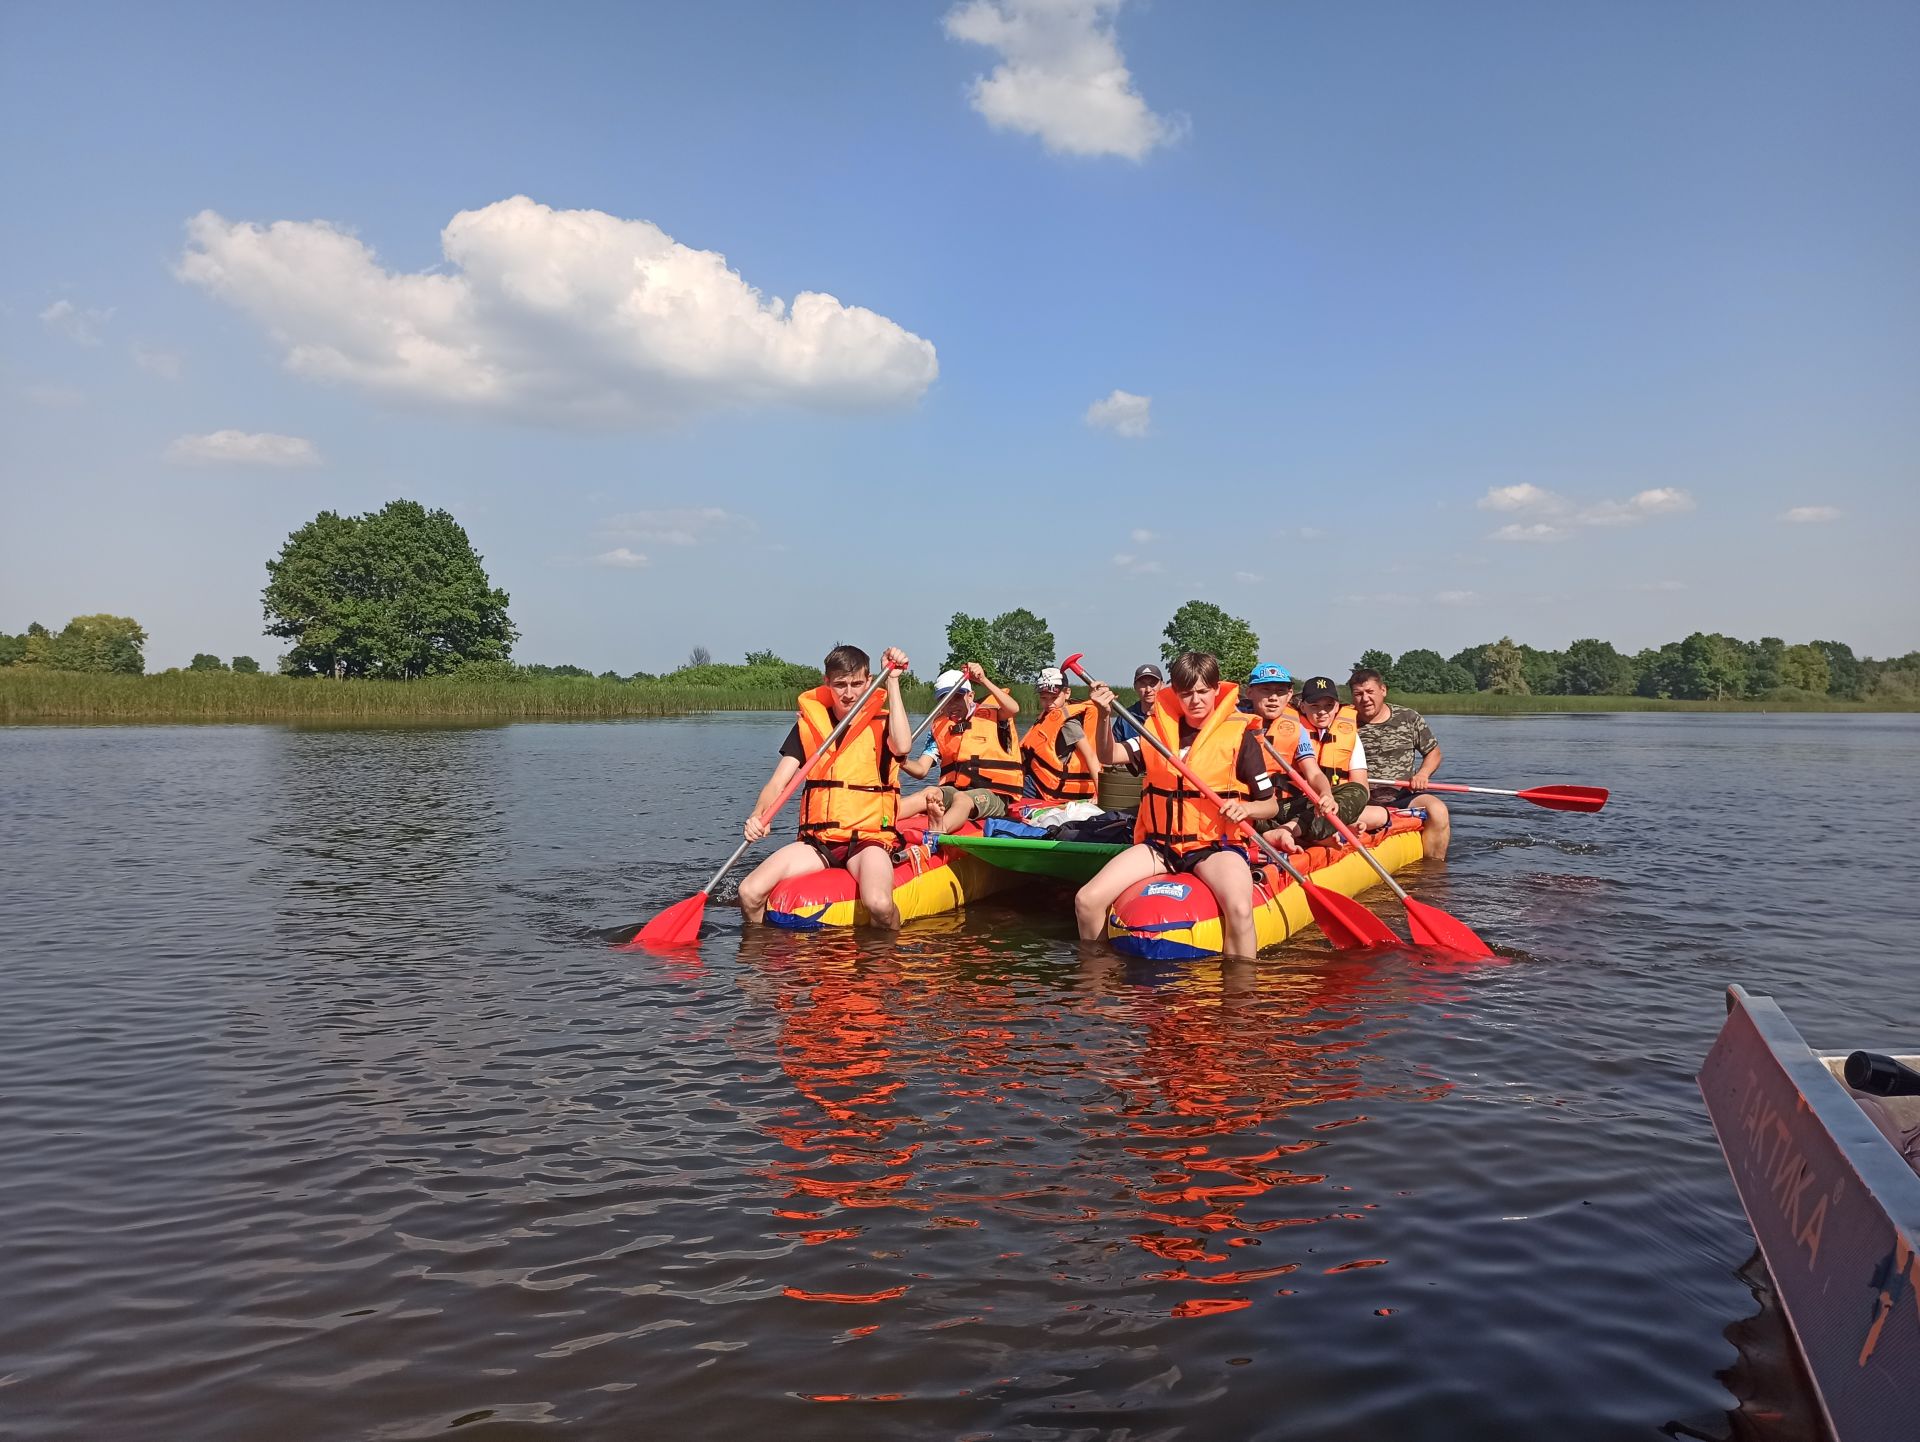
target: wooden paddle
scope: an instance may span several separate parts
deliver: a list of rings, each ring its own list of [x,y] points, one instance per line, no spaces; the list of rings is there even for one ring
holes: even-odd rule
[[[682,947],[696,941],[709,895],[753,842],[744,839],[699,892],[665,909],[644,926],[621,950]],[[769,823],[857,719],[883,683],[890,668],[884,667],[819,747],[814,751],[760,816],[763,823]]]
[[[1490,958],[1495,954],[1480,937],[1463,923],[1437,907],[1416,900],[1407,893],[1368,846],[1335,814],[1327,817],[1338,832],[1372,867],[1401,900],[1405,908],[1410,932],[1416,945],[1441,949],[1469,958]],[[1259,733],[1261,744],[1269,756],[1280,765],[1291,782],[1311,800],[1314,794],[1304,775],[1271,743],[1262,726]]]
[[[1243,821],[1235,828],[1252,839],[1301,889],[1313,917],[1330,944],[1340,950],[1399,944],[1399,938],[1366,908],[1354,900],[1316,885],[1258,832],[1251,823]],[[1195,788],[1218,815],[1225,803],[1152,731],[1149,724],[1135,728],[1148,743]],[[1080,664],[1083,652],[1063,660],[1061,670],[1077,672],[1090,686],[1094,680]]]
[[[1587,813],[1598,812],[1606,803],[1611,793],[1604,788],[1569,785],[1552,785],[1517,791],[1470,785],[1429,782],[1418,785],[1417,791],[1442,792],[1465,792],[1513,796],[1548,809]],[[1413,786],[1409,780],[1376,780],[1371,784],[1401,788]]]

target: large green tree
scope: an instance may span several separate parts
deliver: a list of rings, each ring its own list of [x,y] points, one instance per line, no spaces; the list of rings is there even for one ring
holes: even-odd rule
[[[1828,694],[1832,680],[1827,652],[1820,645],[1809,643],[1785,648],[1781,658],[1780,683],[1819,695]]]
[[[1224,681],[1241,682],[1259,660],[1259,636],[1246,621],[1228,613],[1213,603],[1191,599],[1177,610],[1164,629],[1165,640],[1160,648],[1163,660],[1170,663],[1184,651],[1198,651],[1213,654],[1219,663]]]
[[[991,651],[991,623],[985,618],[957,612],[952,615],[946,629],[948,651],[939,668],[942,671],[961,668],[970,662],[986,663]]]
[[[1395,673],[1395,664],[1391,653],[1380,649],[1369,649],[1363,651],[1358,661],[1353,665],[1352,670],[1371,669],[1379,672],[1389,688],[1400,687],[1402,683]]]
[[[191,671],[224,671],[228,669],[225,663],[216,655],[209,653],[196,653],[191,660],[187,669]]]
[[[1484,689],[1498,694],[1523,695],[1531,694],[1526,674],[1525,657],[1520,647],[1509,637],[1503,637],[1485,648],[1484,656],[1485,674]]]
[[[259,662],[253,657],[246,655],[239,655],[232,658],[231,668],[233,672],[245,674],[258,674],[261,669]]]
[[[402,679],[452,672],[466,662],[507,660],[517,633],[507,613],[508,594],[493,587],[465,531],[448,512],[400,499],[375,512],[349,518],[327,510],[291,535],[278,558],[267,563],[269,582],[262,594],[268,634],[295,642],[282,663],[287,673]]]
[[[1017,608],[995,617],[989,624],[986,667],[1004,681],[1030,683],[1036,680],[1040,671],[1055,662],[1055,639],[1045,619],[1024,608]]]
[[[1618,696],[1630,694],[1634,681],[1633,662],[1621,655],[1610,642],[1591,638],[1574,640],[1565,652],[1561,678],[1566,694]]]
[[[139,675],[144,673],[143,649],[148,637],[143,628],[133,619],[104,613],[75,617],[57,634],[49,634],[44,626],[29,626],[22,664],[43,666],[51,670]]]
[[[1395,690],[1423,694],[1453,694],[1470,693],[1477,689],[1474,675],[1463,667],[1450,664],[1434,650],[1421,648],[1407,651],[1395,662],[1390,684]]]

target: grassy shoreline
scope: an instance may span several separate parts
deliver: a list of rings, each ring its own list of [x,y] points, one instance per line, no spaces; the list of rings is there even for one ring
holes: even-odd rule
[[[466,683],[436,678],[412,682],[297,680],[278,676],[188,672],[136,677],[7,668],[0,671],[0,724],[103,724],[266,723],[362,724],[606,719],[677,716],[713,712],[782,712],[793,706],[793,692],[561,678]],[[1912,712],[1920,707],[1850,702],[1672,701],[1635,697],[1477,695],[1396,695],[1393,699],[1434,716],[1623,712]],[[922,714],[932,703],[930,687],[907,687],[908,707]],[[1014,687],[1025,711],[1034,714],[1031,687]]]

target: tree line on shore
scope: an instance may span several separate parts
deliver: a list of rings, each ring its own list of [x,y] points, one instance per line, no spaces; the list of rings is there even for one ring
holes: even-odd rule
[[[375,512],[347,517],[327,510],[289,535],[278,557],[268,561],[262,600],[267,634],[292,642],[276,667],[285,676],[401,680],[440,676],[488,683],[570,678],[736,690],[799,690],[818,683],[818,664],[785,660],[770,650],[750,651],[740,664],[716,663],[704,646],[695,646],[684,664],[663,674],[599,672],[573,665],[516,664],[509,658],[518,633],[508,614],[509,595],[493,586],[464,529],[449,513],[400,499]],[[1629,655],[1600,639],[1576,639],[1565,650],[1542,650],[1504,637],[1445,656],[1431,649],[1365,651],[1356,665],[1378,670],[1395,691],[1422,694],[1624,696],[1684,700],[1842,700],[1920,704],[1920,651],[1884,661],[1856,656],[1847,643],[1818,640],[1790,645],[1775,636],[1746,641],[1717,633],[1699,633]],[[135,619],[104,613],[75,617],[57,633],[35,622],[18,636],[0,632],[0,667],[142,675],[147,634]],[[1029,684],[1058,659],[1056,641],[1046,619],[1023,606],[989,618],[956,611],[948,621],[942,671],[979,660],[1002,683]],[[1159,652],[1164,662],[1189,649],[1215,654],[1228,677],[1243,677],[1260,659],[1307,664],[1311,658],[1264,655],[1253,625],[1212,603],[1192,599],[1179,607],[1164,627]],[[185,670],[259,673],[255,659],[200,652]]]

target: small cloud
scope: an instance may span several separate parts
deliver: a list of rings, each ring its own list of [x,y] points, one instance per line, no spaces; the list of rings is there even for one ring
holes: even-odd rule
[[[1571,533],[1567,528],[1549,523],[1509,523],[1490,534],[1489,539],[1504,542],[1527,543],[1554,542],[1566,539]]]
[[[320,456],[311,439],[268,433],[245,433],[231,428],[204,435],[180,436],[167,447],[166,460],[178,464],[244,464],[286,468],[314,466],[320,464]]]
[[[1108,429],[1125,438],[1142,438],[1149,432],[1151,398],[1115,389],[1105,399],[1092,403],[1085,413],[1085,421],[1089,426]]]
[[[114,314],[113,309],[82,309],[74,306],[70,301],[63,299],[55,302],[39,313],[39,319],[51,329],[77,344],[90,347],[100,345],[99,331]]]
[[[1164,571],[1164,567],[1160,561],[1140,557],[1131,553],[1117,553],[1111,559],[1114,566],[1134,575],[1157,574]]]
[[[1322,538],[1327,534],[1322,528],[1310,526],[1304,526],[1299,529],[1299,535],[1302,539],[1313,540]]]
[[[1528,483],[1520,483],[1515,485],[1491,488],[1476,503],[1477,508],[1490,511],[1511,512],[1557,513],[1568,509],[1567,501],[1554,493]]]
[[[1657,516],[1685,513],[1694,509],[1694,501],[1688,492],[1678,488],[1665,487],[1645,490],[1622,502],[1601,502],[1582,511],[1577,518],[1582,524],[1600,526],[1633,525]]]
[[[966,0],[946,13],[943,26],[949,38],[997,50],[1002,60],[992,73],[975,78],[970,93],[972,107],[994,127],[1034,135],[1053,153],[1091,156],[1116,155],[1138,162],[1157,146],[1177,140],[1189,127],[1185,117],[1156,115],[1136,89],[1115,36],[1113,18],[1122,0]]]
[[[30,404],[47,409],[70,409],[79,406],[84,400],[83,392],[76,388],[56,385],[32,385],[25,388],[21,393]]]
[[[1830,522],[1841,517],[1843,513],[1836,507],[1815,505],[1795,507],[1780,514],[1778,520],[1793,524],[1810,524]]]
[[[646,555],[635,552],[624,546],[620,546],[592,557],[592,564],[596,566],[621,569],[637,569],[649,565],[649,559]]]
[[[135,343],[130,348],[130,353],[136,366],[143,371],[169,381],[176,381],[181,377],[183,360],[181,354]]]
[[[1142,528],[1136,528],[1131,533],[1131,539],[1136,544],[1144,545],[1157,539],[1156,533]]]
[[[1245,571],[1234,571],[1231,578],[1242,584],[1260,584],[1264,578],[1259,574]]]
[[[1434,599],[1437,604],[1454,606],[1471,604],[1478,600],[1478,593],[1471,590],[1442,590],[1435,595]]]
[[[632,511],[608,517],[599,522],[598,531],[609,538],[641,541],[685,547],[698,545],[723,533],[735,533],[755,529],[749,518],[716,507]]]

